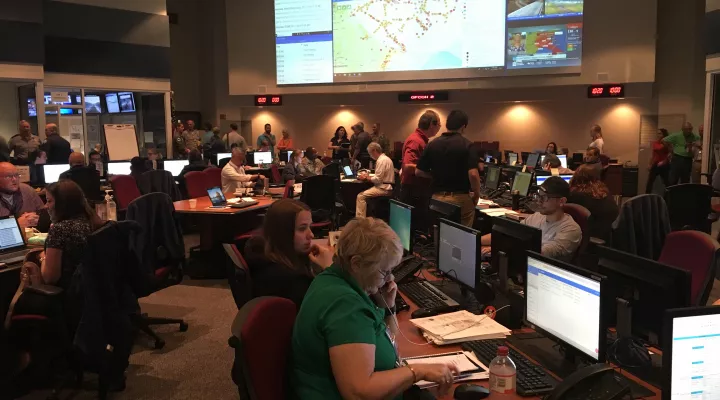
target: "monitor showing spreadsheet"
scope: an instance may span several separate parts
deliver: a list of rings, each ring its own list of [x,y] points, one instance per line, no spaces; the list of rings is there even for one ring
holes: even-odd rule
[[[22,248],[25,244],[24,239],[17,221],[14,217],[11,216],[0,220],[0,252],[4,252],[8,250]]]
[[[65,164],[51,165],[45,164],[47,165],[43,165],[43,170],[45,182],[47,184],[58,182],[61,174],[69,170],[70,168],[69,164]]]
[[[108,170],[108,175],[130,175],[131,171],[131,162],[111,162],[107,164]]]

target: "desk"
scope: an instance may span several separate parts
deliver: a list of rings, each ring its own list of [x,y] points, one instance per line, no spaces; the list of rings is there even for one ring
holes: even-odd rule
[[[357,195],[373,186],[372,182],[355,180],[344,179],[340,181],[340,190],[341,198],[346,208],[350,213],[354,214],[356,207]]]

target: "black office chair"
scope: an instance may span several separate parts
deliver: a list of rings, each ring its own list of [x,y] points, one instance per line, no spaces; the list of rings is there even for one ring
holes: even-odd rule
[[[399,198],[400,182],[400,177],[397,170],[394,175],[394,182],[391,184],[392,190],[390,194],[386,196],[377,196],[366,199],[367,209],[366,216],[377,218],[389,223],[390,213],[390,199],[395,199]]]
[[[183,199],[180,191],[171,172],[163,170],[150,170],[140,175],[137,179],[137,186],[142,194],[154,193],[157,192],[167,194],[174,201],[179,201]]]
[[[327,229],[332,230],[335,225],[337,213],[335,198],[335,180],[332,176],[326,175],[319,175],[306,178],[303,182],[302,192],[300,201],[306,204],[311,210],[313,218],[313,223],[310,228],[317,229]]]
[[[671,186],[666,188],[664,197],[667,205],[670,217],[670,223],[672,231],[685,230],[696,230],[710,234],[711,232],[711,226],[714,221],[711,202],[714,192],[712,186],[701,184],[688,183]]]
[[[326,165],[323,169],[323,175],[331,176],[335,179],[339,180],[340,178],[341,167],[339,162],[334,161]]]
[[[72,168],[61,175],[61,178],[65,179],[69,179],[75,182],[80,187],[91,206],[103,200],[103,196],[100,190],[100,175],[93,165],[93,167],[88,166],[81,168]]]

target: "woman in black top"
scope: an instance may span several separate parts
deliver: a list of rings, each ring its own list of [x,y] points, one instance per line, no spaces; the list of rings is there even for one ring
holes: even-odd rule
[[[618,206],[610,195],[607,187],[599,178],[593,166],[588,164],[583,164],[575,172],[570,182],[570,196],[567,202],[583,206],[589,210],[591,214],[588,224],[589,232],[590,236],[608,241],[609,239],[612,224],[618,216],[619,210]]]
[[[331,140],[328,149],[333,151],[332,158],[336,160],[341,160],[350,157],[349,153],[350,143],[351,143],[347,135],[346,129],[342,126],[341,126],[336,129],[334,136]]]
[[[251,276],[253,297],[268,296],[279,296],[293,301],[299,309],[306,292],[315,275],[332,264],[333,251],[323,246],[313,245],[312,240],[314,236],[310,228],[312,216],[308,207],[299,201],[288,199],[281,199],[273,204],[268,210],[264,219],[263,232],[264,244],[262,254],[257,254],[258,241],[249,241],[245,248]]]

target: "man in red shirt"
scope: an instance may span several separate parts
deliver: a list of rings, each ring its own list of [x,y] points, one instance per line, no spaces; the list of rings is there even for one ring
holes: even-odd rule
[[[436,112],[428,110],[420,117],[417,128],[406,140],[403,146],[402,154],[401,195],[401,201],[407,204],[414,206],[413,213],[413,229],[423,230],[427,229],[425,221],[431,195],[430,188],[430,181],[425,178],[417,177],[415,174],[417,164],[430,138],[434,137],[439,131],[441,127],[439,116]]]

